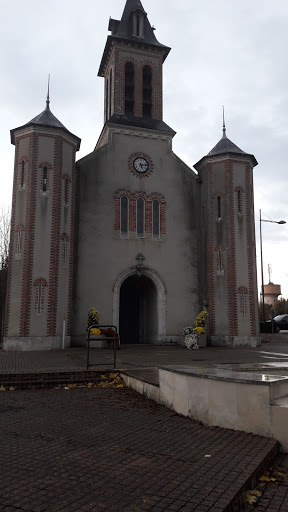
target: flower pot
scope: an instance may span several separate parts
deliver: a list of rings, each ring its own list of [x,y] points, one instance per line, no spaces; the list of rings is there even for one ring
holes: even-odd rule
[[[198,335],[198,344],[200,348],[205,348],[207,345],[206,332],[204,333],[202,333]]]

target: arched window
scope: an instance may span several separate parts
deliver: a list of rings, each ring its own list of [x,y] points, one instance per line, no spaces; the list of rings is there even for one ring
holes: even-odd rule
[[[45,192],[47,191],[47,169],[46,165],[43,169],[43,178],[42,187],[42,191]]]
[[[137,200],[137,205],[136,222],[137,226],[136,227],[137,237],[140,238],[144,238],[145,228],[145,202],[143,198],[139,197]]]
[[[152,207],[152,237],[158,239],[160,238],[160,204],[159,200],[153,200]]]
[[[152,70],[150,66],[146,65],[143,68],[143,116],[150,117],[152,117]]]
[[[127,62],[125,66],[125,113],[128,114],[134,114],[134,67],[133,63],[129,62]]]
[[[109,91],[109,118],[111,117],[112,111],[112,80],[113,76],[112,73],[112,69],[110,70],[110,74]]]
[[[21,243],[22,233],[22,229],[20,228],[18,229],[17,238],[17,244],[16,253],[19,257],[21,254]]]
[[[129,201],[127,196],[122,196],[120,202],[120,234],[127,237],[128,233],[129,211]]]
[[[25,171],[25,162],[23,161],[22,160],[21,176],[21,189],[24,185]]]
[[[242,191],[238,190],[238,212],[241,213],[241,192]]]
[[[36,288],[35,295],[35,311],[37,315],[41,314],[44,308],[44,297],[45,287],[47,287],[47,281],[43,278],[39,278],[34,282],[35,290]]]

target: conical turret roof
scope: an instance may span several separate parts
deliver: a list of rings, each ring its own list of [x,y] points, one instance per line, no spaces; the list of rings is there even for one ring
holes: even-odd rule
[[[236,154],[244,156],[245,155],[251,158],[255,167],[258,163],[256,158],[252,155],[243,151],[226,136],[226,128],[224,123],[223,128],[223,134],[220,140],[207,155],[200,160],[194,167],[197,169],[197,166],[201,163],[207,158],[224,154]]]
[[[69,131],[54,115],[51,111],[49,104],[50,104],[49,95],[47,97],[45,110],[35,117],[30,121],[24,125],[15,129],[11,130],[11,143],[14,144],[15,142],[15,131],[31,126],[41,126],[49,128],[56,128],[66,132],[67,133],[77,140],[77,151],[80,147],[81,139],[76,136]]]

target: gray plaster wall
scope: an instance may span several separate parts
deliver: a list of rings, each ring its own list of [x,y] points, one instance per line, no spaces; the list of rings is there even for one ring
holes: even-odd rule
[[[115,318],[119,320],[118,312],[113,311],[113,302],[115,310],[115,285],[121,274],[134,269],[137,264],[136,256],[141,252],[145,258],[144,263],[165,287],[165,326],[161,341],[180,338],[184,326],[191,325],[201,308],[199,297],[199,249],[197,229],[198,223],[199,197],[195,173],[190,169],[172,152],[170,136],[161,135],[156,132],[119,129],[111,130],[108,143],[78,162],[78,234],[75,246],[74,299],[72,319],[72,333],[75,345],[84,336],[88,310],[93,305],[100,311],[100,324],[111,324]],[[160,240],[152,240],[150,236],[143,239],[136,239],[135,234],[131,234],[128,239],[119,239],[119,232],[114,232],[114,194],[121,190],[132,192],[159,193],[164,196],[167,205],[166,222],[166,235]],[[130,154],[141,152],[149,155],[154,164],[153,173],[148,177],[139,178],[128,170],[128,161]]]
[[[57,310],[56,335],[62,335],[64,317],[66,324],[66,329],[67,331],[68,309],[69,285],[69,263],[73,249],[71,246],[71,226],[73,210],[73,202],[74,198],[72,197],[73,191],[72,180],[73,182],[72,170],[74,165],[73,156],[73,148],[63,140],[62,151],[62,175],[68,175],[71,179],[71,184],[69,184],[68,205],[65,204],[64,195],[64,190],[63,179],[62,182],[62,204],[61,209],[60,236],[65,233],[70,238],[67,247],[67,257],[65,262],[63,258],[62,241],[60,238],[59,257],[58,285],[57,296]]]

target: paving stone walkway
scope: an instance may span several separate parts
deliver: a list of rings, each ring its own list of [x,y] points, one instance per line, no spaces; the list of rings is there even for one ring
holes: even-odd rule
[[[262,460],[276,446],[273,440],[245,433],[213,427],[206,427],[195,421],[182,417],[128,389],[85,389],[64,390],[8,391],[0,393],[0,512],[96,512],[141,511],[222,512],[230,509],[231,501],[240,494],[246,481],[257,469]]]
[[[256,475],[258,465],[275,445],[273,440],[235,431],[206,427],[189,419],[178,416],[171,411],[148,400],[128,389],[45,389],[30,391],[0,391],[0,512],[37,512],[142,511],[226,512],[231,510],[231,500],[235,502],[249,476]],[[165,365],[242,366],[275,362],[278,367],[275,373],[288,374],[288,334],[265,336],[265,343],[257,349],[240,349],[210,348],[197,351],[188,351],[180,347],[123,346],[117,354],[119,368],[131,369],[141,367],[145,370]],[[64,372],[83,372],[86,366],[86,350],[82,348],[61,351],[43,352],[0,352],[0,376],[20,374],[24,375]],[[260,512],[288,512],[288,477],[283,477],[267,486],[257,504],[246,510]],[[279,455],[274,462],[288,475],[288,455]],[[102,351],[103,363],[111,359],[111,351]],[[237,509],[244,512],[245,505]]]

